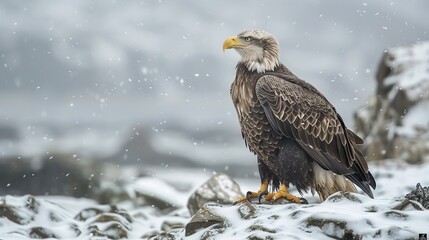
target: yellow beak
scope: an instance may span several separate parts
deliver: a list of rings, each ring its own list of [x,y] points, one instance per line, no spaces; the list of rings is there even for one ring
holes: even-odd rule
[[[246,44],[244,44],[239,41],[237,36],[233,36],[228,38],[224,41],[223,46],[223,51],[225,51],[227,49],[234,48],[239,46],[243,46]]]

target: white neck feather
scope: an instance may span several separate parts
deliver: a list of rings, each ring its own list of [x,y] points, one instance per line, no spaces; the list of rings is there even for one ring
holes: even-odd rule
[[[268,59],[264,58],[261,62],[255,61],[244,61],[245,66],[247,67],[249,71],[255,71],[259,73],[263,73],[267,71],[273,71],[275,67],[279,66],[279,62],[277,58],[275,61],[271,61]]]
[[[258,73],[262,73],[268,71],[273,71],[275,67],[280,66],[279,55],[279,51],[277,43],[272,39],[273,43],[269,49],[264,49],[258,46],[253,45],[249,46],[244,49],[237,48],[238,53],[240,54],[241,58],[240,62],[244,64],[248,69],[250,71],[257,71]]]

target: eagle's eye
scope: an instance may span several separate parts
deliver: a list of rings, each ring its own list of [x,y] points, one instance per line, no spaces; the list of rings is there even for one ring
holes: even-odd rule
[[[243,39],[247,42],[250,42],[251,40],[251,38],[250,37],[246,37]]]

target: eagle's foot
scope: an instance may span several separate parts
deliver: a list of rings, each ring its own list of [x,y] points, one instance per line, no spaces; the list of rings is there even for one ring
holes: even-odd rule
[[[242,202],[247,201],[251,202],[251,199],[254,198],[259,197],[260,193],[258,190],[258,192],[254,192],[248,191],[246,194],[246,196],[244,196],[236,200],[233,204],[234,205],[238,204]]]
[[[271,203],[273,203],[277,200],[281,198],[283,198],[289,201],[299,204],[308,204],[308,201],[304,198],[300,198],[289,193],[287,188],[286,185],[283,184],[278,191],[279,192],[273,193],[269,193],[265,195],[264,196],[265,200],[267,201],[271,201]]]
[[[266,195],[270,194],[267,189],[266,190],[260,193],[258,199],[259,204],[263,203],[262,202],[261,199],[265,197]]]
[[[260,189],[256,192],[248,191],[245,196],[238,199],[232,204],[235,205],[245,201],[249,201],[251,204],[251,199],[256,198],[258,198],[260,203],[260,201],[261,197],[267,194],[268,186],[269,182],[268,180],[261,184]]]

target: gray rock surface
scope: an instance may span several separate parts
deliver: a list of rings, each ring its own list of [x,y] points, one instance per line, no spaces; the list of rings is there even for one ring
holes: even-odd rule
[[[178,193],[172,186],[161,180],[156,178],[146,176],[134,181],[126,181],[104,182],[104,183],[97,195],[97,200],[102,204],[117,204],[121,202],[128,201],[137,207],[148,206],[155,208],[165,214],[177,209],[182,206],[175,199]]]
[[[212,206],[222,207],[222,205],[217,205],[213,204],[215,205],[206,205],[202,208],[198,210],[198,211],[193,217],[190,222],[186,225],[185,230],[185,235],[188,236],[193,234],[200,230],[210,227],[211,227],[211,230],[218,229],[224,229],[228,224],[227,220],[223,217],[220,216],[212,210]]]
[[[369,100],[367,104],[355,113],[355,121],[358,134],[365,138],[366,146],[364,150],[369,158],[377,160],[391,158],[396,158],[405,160],[410,163],[418,163],[429,159],[429,62],[429,42],[421,42],[409,45],[391,48],[385,51],[380,63],[377,74],[377,88],[375,93]]]
[[[219,173],[211,178],[197,189],[190,197],[188,201],[187,206],[191,215],[193,215],[208,202],[212,202],[222,204],[231,204],[235,202],[239,198],[243,196],[240,189],[239,185],[229,176],[223,173]]]
[[[429,188],[428,186],[424,187],[421,186],[419,182],[416,186],[416,189],[413,190],[405,196],[405,198],[419,202],[424,208],[429,209]]]

